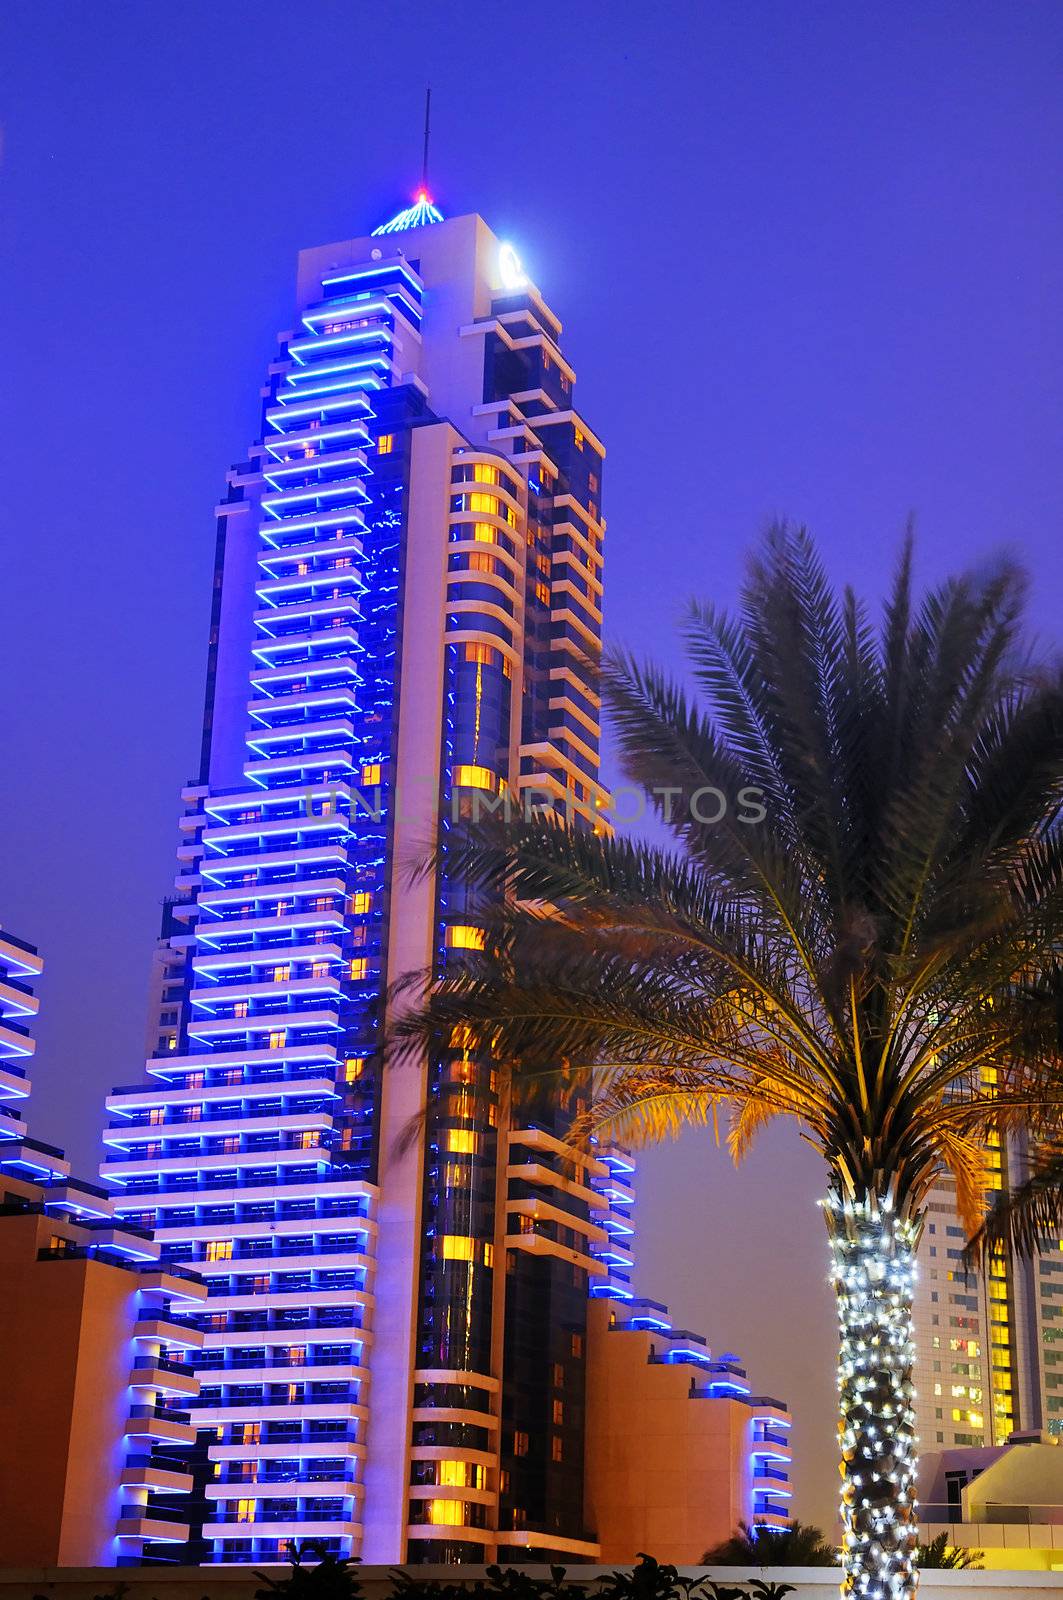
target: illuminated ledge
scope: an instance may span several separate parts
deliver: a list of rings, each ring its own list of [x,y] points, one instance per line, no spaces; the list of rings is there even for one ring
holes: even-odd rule
[[[551,1256],[583,1269],[592,1277],[607,1277],[608,1273],[606,1266],[597,1260],[572,1249],[542,1235],[533,1232],[505,1236],[504,1247],[508,1250],[519,1250],[535,1256]]]
[[[493,1529],[469,1526],[464,1524],[418,1524],[408,1523],[406,1529],[407,1539],[416,1541],[433,1540],[457,1540],[476,1543],[487,1546],[495,1543],[499,1536]]]
[[[497,1539],[498,1545],[513,1548],[529,1548],[546,1550],[560,1554],[579,1556],[589,1561],[598,1561],[600,1557],[600,1545],[596,1542],[576,1540],[560,1537],[554,1534],[527,1529],[498,1531]]]

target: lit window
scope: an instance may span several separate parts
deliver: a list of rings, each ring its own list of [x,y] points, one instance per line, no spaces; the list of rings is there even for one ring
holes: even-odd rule
[[[489,524],[478,523],[474,525],[473,534],[474,540],[478,542],[497,543],[497,534],[493,526]]]
[[[471,1238],[466,1236],[446,1235],[441,1237],[442,1252],[442,1259],[451,1260],[472,1261],[474,1242]]]
[[[351,960],[349,971],[350,978],[357,981],[362,980],[366,977],[368,970],[368,959],[363,957]]]
[[[248,1013],[248,1002],[237,1002],[234,1006],[234,1018],[239,1019],[247,1018]]]
[[[492,647],[488,645],[474,642],[467,642],[464,646],[464,660],[468,663],[474,663],[482,665],[497,665],[498,652]]]
[[[554,1424],[559,1426],[563,1424],[564,1420],[564,1404],[562,1400],[558,1399],[554,1399],[552,1403],[552,1419]]]
[[[344,1080],[348,1082],[354,1082],[363,1074],[365,1066],[365,1058],[354,1057],[345,1059],[344,1068]]]
[[[270,1049],[281,1049],[286,1046],[287,1030],[277,1030],[269,1034],[268,1043]]]
[[[468,1472],[467,1465],[464,1461],[443,1460],[438,1463],[438,1482],[440,1486],[455,1487],[466,1487],[468,1483]]]
[[[496,792],[499,788],[499,779],[492,770],[482,765],[462,764],[452,769],[452,783],[457,787],[470,787]]]
[[[328,961],[316,961],[312,963],[311,972],[311,976],[315,978],[328,977],[330,968]]]
[[[470,1129],[450,1129],[447,1133],[447,1148],[451,1153],[460,1154],[476,1154],[476,1133]]]
[[[496,515],[500,515],[500,502],[496,496],[474,492],[468,496],[468,508],[474,512],[486,513]]]
[[[563,1442],[561,1436],[553,1435],[551,1443],[551,1458],[553,1462],[561,1462],[563,1459]]]
[[[240,1522],[250,1522],[255,1520],[256,1501],[252,1499],[241,1499],[236,1502],[237,1507],[236,1520]]]
[[[380,784],[381,778],[381,767],[380,763],[372,763],[363,766],[361,772],[361,784],[368,786],[375,786]]]
[[[454,1500],[429,1500],[427,1504],[427,1516],[430,1524],[452,1526],[462,1526],[465,1521],[465,1508],[463,1502]]]
[[[446,942],[449,948],[484,950],[485,938],[484,929],[466,925],[452,925],[446,929]]]
[[[548,586],[542,582],[537,582],[535,586],[535,594],[540,603],[544,605],[548,605],[550,600],[550,591]]]
[[[475,482],[497,485],[500,481],[499,469],[494,466],[483,464],[475,464],[473,476]]]
[[[489,1243],[485,1243],[483,1247],[483,1260],[486,1267],[493,1267],[493,1244]]]
[[[349,901],[349,907],[352,914],[359,915],[367,914],[371,910],[372,898],[371,892],[362,890],[351,895]]]
[[[582,431],[578,427],[574,429],[574,443],[576,448],[582,451],[584,447],[585,437]]]
[[[394,434],[385,434],[380,436],[377,445],[378,454],[384,454],[391,453],[394,447]]]
[[[165,1108],[154,1108],[150,1111],[149,1118],[149,1124],[156,1125],[163,1123],[165,1119]]]
[[[474,553],[469,558],[469,570],[492,575],[496,573],[497,565],[494,557],[489,554]]]
[[[289,1364],[298,1366],[305,1365],[306,1359],[306,1346],[299,1347],[291,1347],[288,1352],[288,1358]]]
[[[279,983],[289,981],[291,974],[291,970],[290,966],[278,966],[273,969],[272,974],[272,980]]]
[[[513,1437],[513,1455],[517,1457],[522,1457],[527,1455],[529,1450],[529,1437],[527,1432],[517,1431]]]
[[[213,1240],[206,1243],[206,1253],[205,1258],[207,1262],[213,1262],[232,1259],[233,1250],[233,1242],[229,1240]]]

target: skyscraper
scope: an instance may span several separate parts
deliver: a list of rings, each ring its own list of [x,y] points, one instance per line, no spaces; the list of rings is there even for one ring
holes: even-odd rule
[[[786,1407],[754,1396],[733,1356],[720,1359],[632,1289],[633,1163],[611,1146],[576,1153],[553,1102],[513,1115],[498,1071],[456,1035],[440,1056],[381,1072],[376,1059],[388,986],[408,972],[437,970],[483,943],[464,884],[442,868],[411,873],[457,819],[509,805],[550,809],[571,828],[600,828],[606,796],[598,781],[603,445],[573,405],[574,373],[560,347],[561,327],[516,257],[475,215],[445,221],[425,195],[377,233],[300,254],[294,331],[283,334],[264,391],[261,438],[230,475],[218,526],[201,770],[185,791],[179,875],[155,956],[147,1083],[113,1091],[105,1173],[121,1216],[155,1232],[167,1260],[193,1267],[210,1285],[206,1304],[185,1309],[202,1391],[191,1403],[196,1439],[187,1560],[275,1563],[295,1539],[374,1562],[596,1557],[631,1534],[625,1496],[641,1480],[636,1437],[612,1426],[606,1396],[634,1372],[642,1394],[661,1396],[698,1470],[713,1439],[721,1453],[700,1481],[725,1528],[734,1508],[780,1522],[789,1504]],[[668,1529],[670,1444],[659,1428],[648,1528]],[[588,1346],[598,1349],[601,1382],[588,1420]],[[587,1314],[592,1299],[616,1302],[609,1320]],[[681,1536],[697,1545],[697,1506]],[[150,1509],[165,1517],[171,1504],[160,1490]]]
[[[105,1174],[123,1217],[156,1229],[166,1257],[202,1271],[211,1296],[187,1321],[202,1333],[193,1559],[274,1561],[291,1538],[313,1537],[367,1560],[480,1559],[506,1546],[593,1556],[581,1502],[587,1289],[623,1292],[626,1190],[615,1160],[574,1157],[550,1107],[530,1126],[511,1126],[493,1067],[455,1042],[443,1058],[381,1075],[374,1064],[387,983],[475,948],[479,935],[458,881],[408,874],[442,820],[510,796],[554,809],[573,827],[599,826],[597,655],[601,616],[603,446],[573,406],[574,373],[560,347],[560,324],[507,246],[474,215],[444,221],[425,198],[378,233],[301,253],[294,324],[267,373],[260,439],[230,476],[219,514],[201,771],[185,791],[179,875],[156,965],[158,1011],[146,1084],[113,1092]],[[419,1115],[420,1135],[404,1148],[400,1138]]]

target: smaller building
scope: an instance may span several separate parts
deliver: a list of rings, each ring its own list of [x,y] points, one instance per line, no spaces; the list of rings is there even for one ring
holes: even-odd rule
[[[790,1518],[791,1416],[783,1402],[753,1394],[744,1369],[734,1355],[714,1356],[701,1335],[672,1327],[666,1306],[647,1299],[600,1299],[591,1301],[588,1328],[586,1479],[587,1520],[596,1531],[603,1563],[632,1563],[643,1550],[678,1565],[697,1565],[708,1548],[730,1537],[740,1520],[780,1527]]]
[[[950,1546],[981,1551],[981,1565],[990,1570],[1063,1570],[1063,1452],[1054,1433],[1014,1433],[1005,1445],[959,1448],[923,1455],[919,1466],[920,1540],[929,1541],[946,1532]]]
[[[139,1564],[147,1539],[177,1548],[188,1532],[175,1508],[193,1487],[184,1459],[195,1436],[182,1406],[200,1387],[192,1369],[173,1357],[173,1341],[198,1345],[202,1337],[170,1322],[172,1304],[203,1299],[207,1291],[197,1277],[159,1266],[159,1247],[148,1232],[116,1221],[113,1203],[102,1189],[74,1178],[61,1150],[30,1137],[21,1113],[30,1088],[26,1065],[35,1048],[27,1020],[38,1010],[33,986],[43,966],[35,948],[0,931],[0,1369],[6,1377],[0,1409],[0,1514],[6,1563],[14,1567],[79,1567]],[[166,1360],[159,1355],[163,1340],[171,1349]]]

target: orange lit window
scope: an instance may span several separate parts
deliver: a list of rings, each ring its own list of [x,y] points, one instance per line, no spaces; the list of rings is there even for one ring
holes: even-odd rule
[[[233,1250],[233,1242],[229,1240],[214,1240],[207,1241],[205,1258],[207,1262],[213,1262],[232,1259]]]
[[[473,492],[468,498],[469,509],[475,512],[492,514],[496,515],[500,514],[500,502],[496,496]]]
[[[165,1119],[165,1108],[153,1108],[149,1114],[149,1124],[156,1125],[163,1123]]]
[[[349,907],[352,914],[363,915],[371,911],[372,897],[370,891],[355,891],[349,900]]]
[[[478,523],[474,525],[473,537],[475,541],[480,542],[494,543],[498,541],[496,531],[491,524]]]
[[[548,586],[542,582],[537,582],[535,586],[535,594],[537,599],[543,604],[548,606],[550,598],[550,591]]]
[[[290,966],[277,966],[272,971],[272,980],[279,983],[289,981],[291,974],[291,970]]]
[[[555,1425],[562,1425],[564,1420],[564,1403],[559,1399],[554,1399],[552,1406],[552,1417]]]
[[[522,1457],[527,1455],[529,1451],[529,1437],[527,1432],[517,1431],[513,1437],[513,1455],[517,1457]]]
[[[500,473],[497,467],[485,464],[475,464],[473,476],[475,482],[496,485],[500,482]]]
[[[582,451],[584,447],[585,437],[583,433],[579,428],[574,428],[574,443],[576,448]]]
[[[316,961],[312,963],[311,972],[311,976],[315,978],[328,977],[330,968],[328,961]]]
[[[482,665],[493,665],[497,663],[498,652],[492,647],[488,645],[474,642],[467,642],[464,646],[464,660],[469,663],[476,663]]]
[[[494,1258],[493,1249],[493,1244],[489,1243],[485,1243],[483,1247],[483,1259],[485,1267],[492,1267]]]
[[[454,1500],[428,1500],[427,1505],[427,1512],[428,1522],[433,1525],[462,1526],[465,1522],[466,1513],[463,1502]]]
[[[240,1522],[250,1522],[255,1520],[256,1503],[255,1499],[239,1499],[237,1504],[236,1520]]]
[[[378,454],[384,454],[391,453],[394,447],[394,434],[385,434],[380,436],[377,445]]]
[[[368,969],[368,959],[363,957],[351,960],[349,970],[350,979],[358,981],[366,977]]]
[[[469,558],[469,570],[493,575],[497,572],[497,565],[494,557],[489,554],[474,553]]]
[[[344,1080],[348,1082],[354,1082],[361,1076],[365,1068],[365,1058],[354,1057],[345,1059],[344,1068]]]
[[[446,942],[449,948],[464,949],[477,949],[482,950],[484,946],[484,929],[466,925],[452,925],[446,929]]]
[[[245,1001],[235,1003],[234,1008],[234,1018],[239,1019],[247,1018],[248,1013],[248,1003]]]
[[[361,784],[368,786],[375,786],[380,784],[381,778],[381,765],[378,763],[372,763],[363,766],[361,772]]]
[[[268,1045],[270,1049],[280,1049],[284,1048],[286,1044],[287,1034],[286,1030],[277,1030],[269,1034],[268,1039]]]
[[[306,1364],[306,1346],[296,1346],[290,1348],[288,1352],[288,1358],[289,1364],[297,1366]]]
[[[247,1444],[259,1443],[261,1435],[261,1423],[244,1423],[236,1430],[241,1436],[240,1442]]]
[[[474,1254],[474,1242],[469,1236],[445,1235],[441,1239],[442,1248],[441,1253],[444,1260],[472,1261]]]
[[[474,1154],[476,1150],[476,1135],[472,1129],[449,1129],[447,1133],[447,1148],[451,1153],[460,1154]]]
[[[463,764],[452,768],[452,781],[455,786],[476,788],[496,792],[499,788],[499,779],[490,769],[481,765]]]

